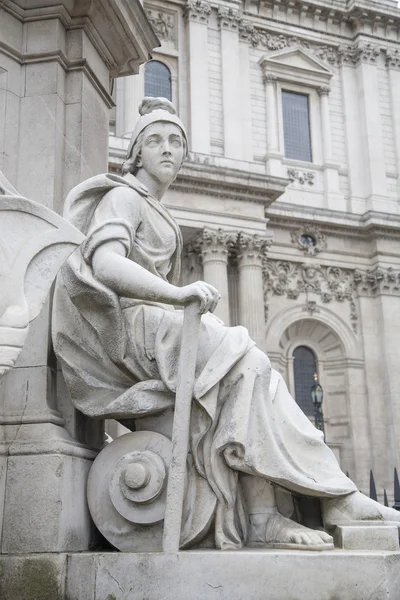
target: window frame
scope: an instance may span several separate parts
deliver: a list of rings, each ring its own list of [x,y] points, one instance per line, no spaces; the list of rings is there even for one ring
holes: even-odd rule
[[[314,361],[314,366],[313,371],[319,374],[318,363],[318,358],[316,353],[311,346],[306,343],[298,343],[292,350],[293,363],[292,367],[293,373],[293,392],[294,392],[293,396],[296,402],[301,409],[308,418],[313,419],[313,411],[309,414],[307,414],[299,403],[296,398],[296,387],[295,364],[295,353],[298,348],[305,348],[313,355]],[[311,396],[311,390],[313,379],[310,384],[310,398]]]
[[[150,62],[151,63],[158,63],[167,69],[169,73],[170,94],[170,98],[168,98],[172,103],[173,99],[173,92],[172,77],[172,73],[170,68],[164,61],[160,60],[157,58],[151,58],[151,59],[147,61],[144,65],[144,92],[145,96],[147,96],[146,89],[146,69]],[[153,97],[157,97],[155,96],[150,96]]]
[[[296,84],[283,80],[277,82],[278,106],[278,115],[279,143],[283,158],[284,164],[303,166],[308,169],[312,165],[323,165],[322,138],[322,132],[320,127],[321,121],[320,99],[317,90],[308,86]],[[310,141],[311,145],[311,162],[287,157],[285,153],[283,114],[283,101],[282,94],[284,91],[308,96],[309,114]]]
[[[276,80],[275,99],[275,116],[277,120],[278,132],[279,156],[281,164],[300,168],[323,167],[324,163],[322,138],[321,99],[318,93],[318,89],[329,85],[334,73],[331,67],[324,61],[299,45],[295,45],[265,54],[259,59],[258,63],[261,67],[264,78],[271,77]],[[290,159],[285,157],[283,127],[282,90],[309,95],[309,115],[312,155],[312,162]]]
[[[291,89],[288,89],[283,86],[281,90],[280,99],[281,97],[282,123],[283,145],[283,154],[287,160],[293,160],[302,162],[306,162],[312,164],[314,161],[314,152],[312,136],[311,121],[311,99],[309,93],[300,93]],[[284,94],[290,94],[306,98],[307,112],[307,122],[309,138],[307,141],[309,141],[309,148],[310,160],[305,159],[301,158],[290,157],[286,155],[285,126],[284,125]]]

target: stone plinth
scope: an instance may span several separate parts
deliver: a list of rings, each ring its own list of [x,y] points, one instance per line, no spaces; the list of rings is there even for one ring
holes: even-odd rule
[[[351,552],[338,550],[322,552],[254,551],[233,552],[203,551],[190,551],[177,554],[147,553],[102,553],[22,555],[0,557],[0,597],[5,600],[109,600],[194,600],[363,600],[370,597],[374,600],[395,600],[399,598],[400,552]]]
[[[96,3],[75,1],[45,2],[15,0],[1,4],[0,20],[0,170],[20,194],[60,213],[64,198],[69,189],[88,177],[107,170],[109,113],[113,103],[109,79],[134,73],[147,58],[151,49],[159,44],[139,1],[100,0]],[[82,415],[77,414],[62,391],[62,384],[50,346],[50,301],[33,324],[14,370],[6,374],[0,384],[0,552],[46,552],[86,550],[92,536],[85,495],[86,477],[95,453],[91,448],[101,443],[101,426],[86,424]],[[47,274],[43,267],[31,275],[35,288]],[[27,227],[32,243],[44,232]]]

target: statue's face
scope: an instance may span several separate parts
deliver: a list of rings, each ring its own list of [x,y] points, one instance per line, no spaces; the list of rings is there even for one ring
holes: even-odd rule
[[[184,147],[183,134],[178,126],[172,123],[162,122],[158,122],[150,125],[145,129],[141,151],[141,158],[142,168],[146,171],[154,178],[162,183],[171,183],[175,178],[179,170],[183,160],[184,154]]]

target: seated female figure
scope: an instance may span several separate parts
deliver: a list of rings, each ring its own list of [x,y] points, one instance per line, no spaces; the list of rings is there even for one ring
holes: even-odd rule
[[[314,428],[290,395],[280,375],[272,369],[266,355],[257,348],[244,327],[225,327],[212,313],[221,297],[214,287],[201,281],[182,287],[178,287],[182,242],[179,227],[160,201],[177,174],[187,151],[185,128],[166,99],[144,99],[140,110],[141,116],[133,134],[122,176],[102,175],[89,179],[72,190],[67,199],[64,216],[87,236],[85,243],[65,264],[58,279],[54,302],[53,338],[55,347],[72,400],[80,411],[94,417],[126,417],[129,412],[129,390],[139,382],[159,379],[170,392],[176,391],[177,369],[184,312],[173,309],[198,299],[203,314],[200,329],[190,435],[193,478],[201,483],[185,504],[185,511],[198,514],[196,533],[191,528],[192,519],[184,517],[182,544],[188,545],[199,538],[198,522],[204,521],[201,531],[205,535],[212,521],[215,528],[215,543],[218,548],[241,548],[244,544],[315,549],[332,548],[332,538],[324,531],[309,529],[282,516],[277,509],[274,483],[292,492],[320,498],[323,521],[327,527],[340,520],[379,519],[399,521],[400,515],[363,496],[341,471],[332,452],[324,443],[322,433]]]

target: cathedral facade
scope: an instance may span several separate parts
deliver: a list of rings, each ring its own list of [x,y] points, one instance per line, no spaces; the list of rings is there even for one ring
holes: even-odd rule
[[[189,154],[165,201],[182,229],[185,246],[182,285],[201,278],[216,286],[224,296],[215,313],[228,325],[244,325],[283,376],[299,404],[312,421],[320,409],[313,404],[312,391],[315,372],[323,390],[323,423],[326,439],[342,467],[364,492],[368,491],[370,469],[374,472],[379,499],[387,488],[390,501],[394,467],[399,467],[400,421],[400,206],[400,12],[394,0],[321,0],[302,2],[289,0],[151,0],[143,6],[161,43],[138,74],[116,80],[110,132],[109,169],[119,173],[136,119],[138,104],[144,95],[169,97],[189,131]]]

